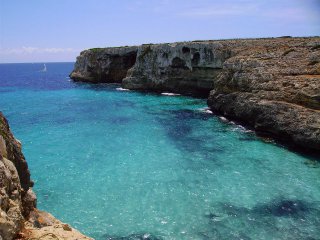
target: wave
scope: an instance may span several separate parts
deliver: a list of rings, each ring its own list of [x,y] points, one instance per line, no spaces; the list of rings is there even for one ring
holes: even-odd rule
[[[197,109],[200,111],[203,112],[210,114],[214,114],[213,113],[210,109],[211,108],[206,107],[204,108]]]
[[[170,96],[180,96],[180,94],[172,93],[164,92],[162,93],[161,94],[161,95]]]
[[[229,122],[228,119],[222,116],[220,116],[219,119],[223,122]]]
[[[120,87],[115,89],[118,91],[131,91],[129,89],[125,89],[125,88]]]

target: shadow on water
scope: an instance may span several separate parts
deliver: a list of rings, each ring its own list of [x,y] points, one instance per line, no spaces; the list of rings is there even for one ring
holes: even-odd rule
[[[205,214],[205,217],[209,220],[210,230],[211,231],[199,233],[200,239],[266,239],[271,236],[276,237],[273,239],[319,239],[320,233],[320,207],[318,202],[312,203],[306,201],[281,198],[270,201],[270,202],[256,205],[252,208],[240,207],[227,203],[220,203],[214,206],[215,211]]]

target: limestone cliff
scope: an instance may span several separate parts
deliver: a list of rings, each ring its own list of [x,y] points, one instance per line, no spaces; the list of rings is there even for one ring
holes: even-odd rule
[[[42,219],[49,219],[48,214],[41,212],[36,209],[36,197],[32,190],[33,183],[30,179],[30,174],[27,163],[21,151],[21,143],[17,140],[16,140],[11,132],[7,121],[0,111],[0,240],[9,240],[17,238],[22,239],[32,239],[40,233],[44,227],[52,226],[55,236],[61,236],[64,232],[63,224],[51,216],[49,224],[43,224],[44,220]],[[70,236],[78,236],[73,239],[89,239],[69,227],[68,230]],[[60,224],[62,226],[60,230],[59,229]],[[47,231],[47,235],[51,231]]]
[[[137,60],[133,68],[129,70],[126,78],[122,82],[123,88],[136,89],[155,90],[162,91],[166,90],[175,92],[207,95],[213,87],[214,80],[220,74],[225,60],[230,57],[231,51],[220,43],[210,42],[205,42],[201,43],[195,42],[187,43],[160,44],[154,45],[143,45],[138,49]]]
[[[92,49],[83,51],[77,58],[74,70],[69,76],[76,81],[83,81],[96,83],[103,82],[122,83],[124,88],[134,89],[159,91],[168,90],[175,92],[208,95],[209,91],[213,89],[213,81],[221,71],[225,60],[230,57],[231,51],[220,43],[210,42],[188,42],[184,43],[160,44],[148,44],[137,47],[110,48]]]
[[[298,38],[284,37],[282,38],[247,39],[185,42],[168,44],[149,44],[136,47],[111,48],[88,50],[81,53],[76,62],[74,71],[70,75],[72,79],[93,82],[121,82],[124,88],[141,90],[162,91],[169,91],[190,94],[196,94],[208,98],[208,105],[215,112],[250,125],[261,133],[270,135],[304,149],[320,152],[320,37]],[[127,52],[134,52],[136,57],[132,56],[128,62]],[[115,57],[116,61],[111,60]]]
[[[232,57],[226,60],[221,74],[215,80],[215,86],[208,99],[208,105],[214,110],[226,116],[249,124],[261,133],[271,135],[287,143],[291,143],[303,150],[320,151],[320,38],[279,38],[281,39],[253,40],[238,41],[228,42],[233,52]]]
[[[125,78],[128,70],[130,68],[133,66],[136,60],[137,51],[137,47],[120,47],[118,48],[96,48],[88,50],[83,51],[77,59],[74,70],[71,74],[70,77],[76,81],[86,81],[95,83],[102,82],[121,83],[123,78]]]

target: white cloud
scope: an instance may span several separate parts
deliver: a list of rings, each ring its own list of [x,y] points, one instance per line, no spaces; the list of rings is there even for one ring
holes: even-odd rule
[[[14,54],[18,55],[25,54],[43,54],[47,53],[48,54],[67,53],[75,53],[80,52],[80,50],[71,48],[42,48],[27,46],[28,47],[25,46],[18,48],[0,48],[0,55],[5,55]]]

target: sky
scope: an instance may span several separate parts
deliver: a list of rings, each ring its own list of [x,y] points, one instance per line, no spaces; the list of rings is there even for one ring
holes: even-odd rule
[[[133,45],[138,45],[146,43],[160,43],[181,41],[238,38],[292,36],[320,36],[320,0],[181,0],[49,0],[0,0],[0,63],[19,62],[58,62],[67,61],[74,62],[81,50],[97,47],[107,47]]]

